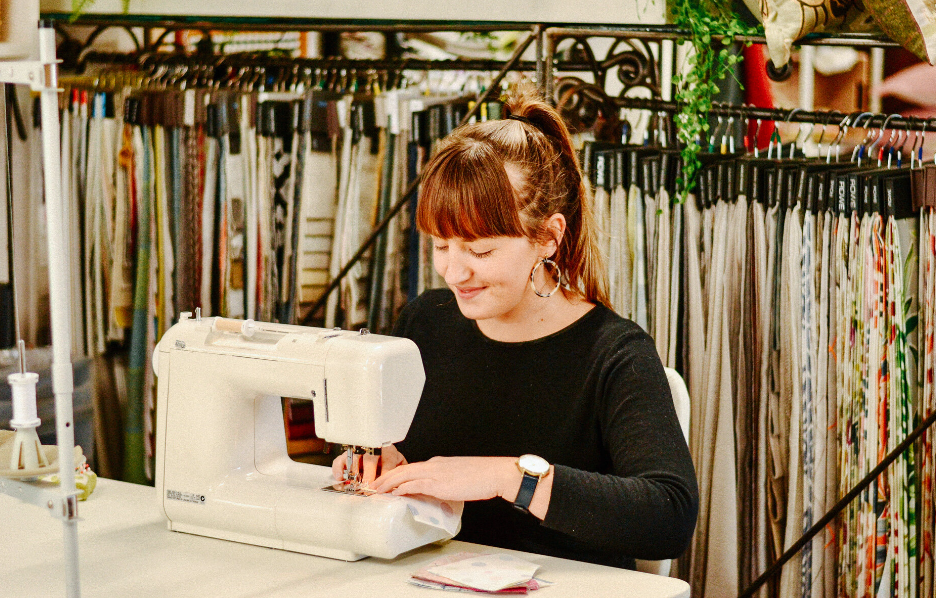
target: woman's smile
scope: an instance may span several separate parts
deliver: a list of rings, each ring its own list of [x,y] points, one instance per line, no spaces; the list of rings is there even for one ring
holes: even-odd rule
[[[466,299],[470,299],[475,297],[483,291],[486,287],[472,287],[456,286],[455,289],[459,298]]]

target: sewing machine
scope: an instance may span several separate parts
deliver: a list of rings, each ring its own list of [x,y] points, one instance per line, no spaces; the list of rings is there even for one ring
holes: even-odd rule
[[[363,452],[403,440],[412,421],[425,379],[418,347],[409,340],[371,334],[217,318],[203,318],[186,313],[159,341],[152,360],[158,379],[156,434],[156,490],[170,530],[345,560],[357,560],[366,556],[392,558],[411,549],[453,536],[442,529],[414,520],[405,498],[357,492],[353,483],[335,484],[330,467],[294,462],[287,454],[281,398],[312,400],[317,437]]]

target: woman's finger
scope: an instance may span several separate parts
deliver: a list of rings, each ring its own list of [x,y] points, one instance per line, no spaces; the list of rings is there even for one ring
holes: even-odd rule
[[[352,480],[356,480],[361,478],[363,472],[362,471],[363,461],[362,459],[363,455],[359,454],[354,454],[352,461],[351,476]]]
[[[405,458],[393,445],[389,445],[383,448],[380,463],[380,474],[382,474],[403,465],[408,464]]]
[[[332,471],[334,479],[339,481],[344,479],[345,473],[348,468],[348,451],[344,451],[332,462]],[[350,475],[353,478],[361,473],[361,455],[352,455]]]
[[[334,479],[339,481],[343,479],[344,472],[346,467],[346,453],[342,453],[334,459],[331,466],[332,470],[332,474]]]
[[[409,464],[394,468],[388,472],[384,473],[376,479],[372,487],[376,492],[388,492],[402,483],[419,477],[420,464]]]
[[[366,454],[362,456],[363,477],[362,480],[365,485],[369,485],[370,483],[374,482],[377,477],[377,472],[378,464],[382,456],[370,454]]]
[[[390,492],[394,495],[426,495],[431,496],[432,494],[429,487],[431,482],[425,479],[417,479],[402,483]]]

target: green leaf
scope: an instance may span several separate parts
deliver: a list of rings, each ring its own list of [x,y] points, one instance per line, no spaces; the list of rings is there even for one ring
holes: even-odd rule
[[[913,315],[907,319],[905,326],[905,330],[908,335],[915,331],[917,327],[918,323],[918,315]]]
[[[72,12],[69,18],[69,22],[74,22],[93,4],[94,0],[72,0],[71,2]]]

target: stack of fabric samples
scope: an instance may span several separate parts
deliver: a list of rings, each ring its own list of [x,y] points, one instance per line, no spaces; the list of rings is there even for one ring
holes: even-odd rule
[[[467,552],[444,556],[414,573],[409,582],[415,586],[437,589],[495,594],[525,594],[553,583],[534,577],[539,566],[508,554],[482,554]]]

